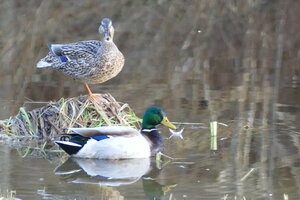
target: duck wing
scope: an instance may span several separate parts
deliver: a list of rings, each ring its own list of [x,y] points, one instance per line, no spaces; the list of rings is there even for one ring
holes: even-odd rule
[[[131,127],[125,126],[102,126],[104,127],[88,128],[70,128],[68,129],[82,136],[87,137],[93,137],[102,135],[109,136],[114,136],[112,137],[120,136],[124,136],[131,137],[139,135],[140,133],[139,131]]]
[[[64,44],[48,44],[48,46],[51,52],[55,55],[61,58],[61,61],[64,62],[64,58],[67,61],[71,59],[75,59],[88,57],[92,55],[95,55],[100,47],[101,47],[101,41],[93,40],[89,40],[91,41],[82,41],[74,43]]]

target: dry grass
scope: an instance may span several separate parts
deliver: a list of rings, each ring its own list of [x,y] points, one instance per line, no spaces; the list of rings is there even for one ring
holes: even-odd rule
[[[68,131],[67,129],[71,127],[95,127],[109,125],[125,125],[139,128],[140,119],[135,115],[128,105],[117,102],[110,94],[104,94],[96,99],[91,98],[88,96],[83,96],[67,99],[63,98],[56,102],[51,102],[45,106],[31,111],[26,111],[22,106],[17,115],[1,121],[1,136],[15,146],[21,149],[22,156],[25,156],[36,151],[45,155],[49,152],[62,152],[54,145],[53,140],[57,140],[60,136]]]

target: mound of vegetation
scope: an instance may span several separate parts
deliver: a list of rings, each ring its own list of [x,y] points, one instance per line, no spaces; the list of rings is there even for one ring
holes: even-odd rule
[[[73,127],[94,127],[112,125],[124,125],[139,128],[140,119],[135,115],[128,105],[118,102],[109,94],[104,94],[102,95],[98,95],[97,98],[92,98],[88,96],[82,96],[66,99],[63,98],[56,102],[49,102],[46,106],[29,111],[26,111],[22,106],[17,115],[4,120],[0,121],[0,136],[4,142],[8,143],[19,149],[23,156],[37,152],[46,155],[50,152],[55,153],[63,152],[52,142],[59,139],[63,134],[68,133],[68,128]]]

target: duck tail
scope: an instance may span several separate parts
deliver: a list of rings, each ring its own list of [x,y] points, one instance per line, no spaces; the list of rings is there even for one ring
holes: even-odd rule
[[[68,141],[56,141],[54,142],[60,146],[60,148],[62,148],[67,154],[71,155],[76,154],[83,146],[83,145]]]
[[[45,61],[43,59],[39,61],[36,66],[38,68],[42,68],[51,67],[51,63],[49,63]]]

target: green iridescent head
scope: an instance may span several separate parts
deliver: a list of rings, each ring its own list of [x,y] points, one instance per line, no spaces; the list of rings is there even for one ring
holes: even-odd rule
[[[147,109],[144,115],[142,123],[142,128],[145,129],[151,129],[156,127],[156,125],[163,124],[163,125],[173,129],[176,129],[176,126],[169,121],[165,113],[161,108],[157,107],[151,107]]]

